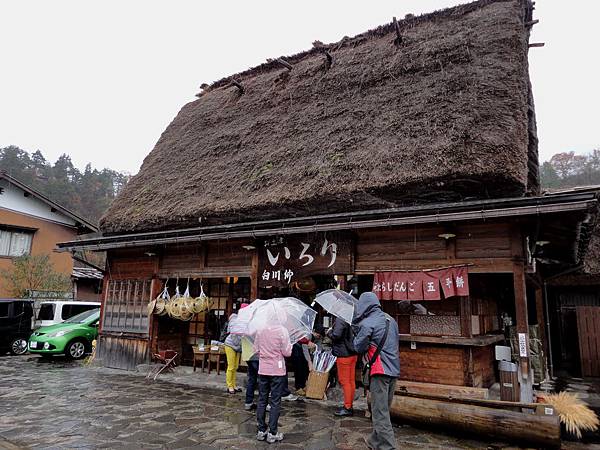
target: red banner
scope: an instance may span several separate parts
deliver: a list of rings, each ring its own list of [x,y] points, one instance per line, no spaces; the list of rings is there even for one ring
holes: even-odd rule
[[[432,271],[414,272],[375,272],[373,291],[380,300],[413,300],[440,300],[443,292],[443,299],[455,296],[469,296],[468,267],[457,267]]]

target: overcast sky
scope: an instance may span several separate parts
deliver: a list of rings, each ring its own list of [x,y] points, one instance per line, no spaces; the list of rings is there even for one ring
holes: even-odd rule
[[[331,42],[354,35],[409,13],[420,14],[464,2],[448,0],[304,1],[159,1],[110,0],[96,1],[54,1],[0,0],[0,147],[13,144],[31,152],[39,149],[53,162],[62,152],[71,155],[75,164],[82,169],[86,163],[135,173],[163,131],[184,104],[194,99],[199,86],[264,62],[268,58],[291,54],[310,48],[313,41]],[[558,151],[586,152],[600,145],[600,90],[597,83],[600,78],[600,2],[588,0],[538,0],[534,14],[541,22],[534,27],[531,42],[546,42],[546,47],[530,49],[530,69],[536,105],[541,158],[546,159]]]

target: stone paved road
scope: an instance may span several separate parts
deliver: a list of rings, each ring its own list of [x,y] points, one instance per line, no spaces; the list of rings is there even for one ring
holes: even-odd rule
[[[143,377],[84,367],[80,364],[57,359],[50,362],[31,356],[18,357],[0,357],[0,448],[71,449],[113,448],[121,450],[162,448],[239,449],[271,448],[268,444],[254,441],[256,429],[254,415],[243,411],[242,396],[229,396],[218,390],[157,381],[148,381]],[[333,417],[332,410],[317,403],[299,401],[285,404],[280,424],[286,439],[272,448],[282,449],[364,449],[361,439],[370,432],[370,422],[363,417],[339,420]],[[425,448],[430,449],[486,449],[486,443],[429,433],[409,427],[395,428],[399,449]]]

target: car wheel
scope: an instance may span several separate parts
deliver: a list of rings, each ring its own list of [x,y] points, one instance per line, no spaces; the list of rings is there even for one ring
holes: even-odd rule
[[[27,340],[20,338],[16,338],[18,339],[14,339],[11,343],[10,350],[11,354],[16,355],[22,355],[26,353],[27,351],[28,345]]]
[[[65,352],[65,356],[72,359],[80,359],[84,357],[86,353],[86,346],[84,342],[80,340],[75,340],[68,344]]]

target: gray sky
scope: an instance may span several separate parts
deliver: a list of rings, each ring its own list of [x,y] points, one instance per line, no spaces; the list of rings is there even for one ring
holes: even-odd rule
[[[346,35],[352,36],[408,13],[420,14],[464,2],[448,0],[304,1],[288,2],[268,0],[218,2],[149,0],[58,1],[0,0],[0,148],[12,144],[30,151],[40,150],[53,162],[62,152],[70,154],[78,168],[90,162],[96,167],[108,167],[135,173],[163,131],[184,104],[194,99],[199,86],[264,62],[268,58],[291,54],[310,48],[313,41],[334,42]],[[600,28],[596,22],[600,14],[600,2],[588,0],[538,0],[534,14],[541,22],[534,27],[531,42],[546,42],[546,47],[530,49],[530,69],[536,105],[541,158],[546,159],[558,151],[586,152],[600,146],[600,122],[597,111],[600,106]]]

